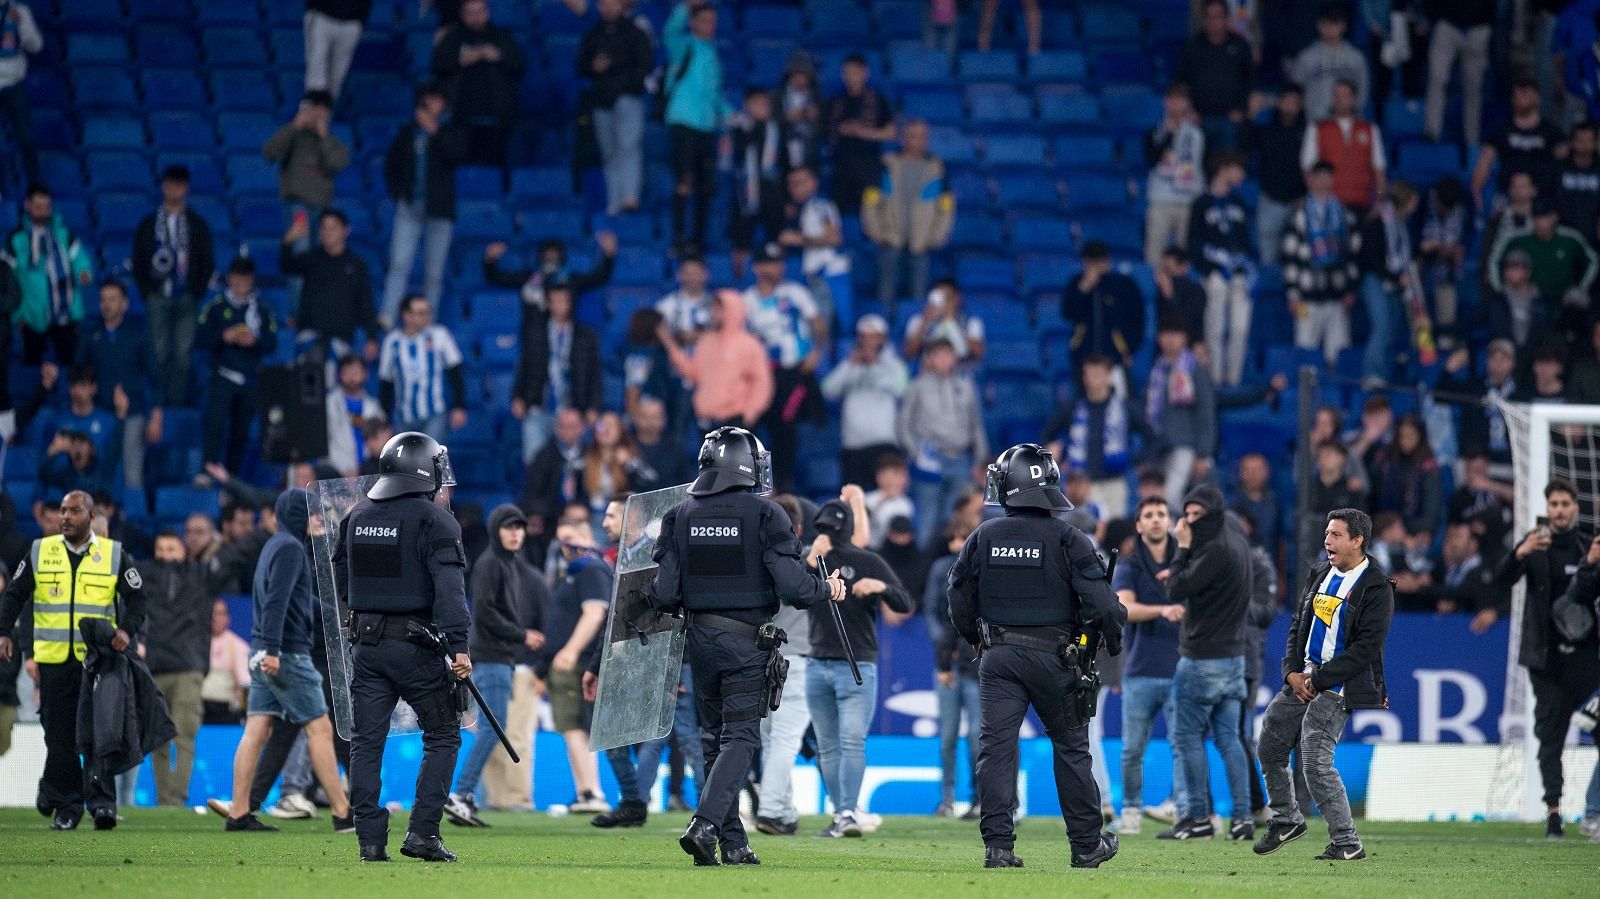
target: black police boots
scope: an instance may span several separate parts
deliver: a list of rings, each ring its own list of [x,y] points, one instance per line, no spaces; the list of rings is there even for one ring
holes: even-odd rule
[[[719,863],[717,858],[718,828],[705,819],[694,817],[679,841],[681,849],[693,857],[695,866],[715,866]]]
[[[386,850],[386,846],[381,845],[365,846],[360,846],[360,860],[363,862],[389,862],[391,859]]]
[[[58,810],[54,815],[50,827],[53,830],[67,831],[76,829],[82,817],[81,812],[75,813],[65,810]]]
[[[623,801],[614,811],[601,814],[590,820],[593,827],[601,828],[638,827],[645,824],[648,816],[646,804],[641,801]]]
[[[984,868],[1024,868],[1023,860],[1015,856],[1012,849],[990,847],[985,850]]]
[[[760,865],[760,860],[754,852],[752,848],[747,845],[731,849],[723,847],[721,854],[721,860],[723,865]]]
[[[115,809],[108,809],[102,808],[94,811],[92,816],[95,831],[106,831],[114,829],[118,823],[118,817]]]
[[[457,856],[448,850],[438,836],[422,836],[408,832],[401,848],[401,854],[405,856],[431,862],[457,862]]]
[[[1075,868],[1095,868],[1114,857],[1117,853],[1119,848],[1119,841],[1115,835],[1108,833],[1101,833],[1099,845],[1094,851],[1080,856],[1075,851],[1071,864]]]

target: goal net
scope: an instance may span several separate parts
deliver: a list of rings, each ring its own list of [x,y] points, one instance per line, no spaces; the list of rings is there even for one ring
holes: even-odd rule
[[[1578,489],[1578,529],[1593,534],[1600,530],[1600,406],[1582,406],[1496,402],[1496,407],[1505,423],[1512,450],[1515,502],[1513,532],[1515,541],[1534,528],[1545,507],[1543,489],[1553,478],[1570,482]],[[1507,652],[1505,690],[1500,727],[1500,746],[1495,776],[1491,782],[1488,809],[1491,816],[1527,820],[1543,817],[1542,788],[1536,758],[1537,744],[1532,732],[1533,700],[1526,670],[1517,663],[1525,588],[1520,580],[1512,591]]]

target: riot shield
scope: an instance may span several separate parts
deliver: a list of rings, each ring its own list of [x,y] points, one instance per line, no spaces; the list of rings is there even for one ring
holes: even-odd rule
[[[353,717],[350,691],[351,671],[351,644],[347,628],[348,609],[345,598],[337,594],[332,561],[342,521],[376,481],[377,474],[358,477],[315,481],[306,486],[309,517],[308,530],[315,570],[315,592],[318,598],[327,650],[328,673],[335,727],[340,737],[348,741],[353,730]],[[421,731],[415,713],[402,699],[391,718],[391,733],[413,733]],[[445,487],[436,495],[435,502],[448,509],[450,489]],[[463,726],[470,726],[477,708],[471,707],[463,720]]]
[[[590,732],[591,750],[600,751],[662,738],[671,732],[685,640],[685,619],[652,611],[644,599],[657,568],[652,555],[664,515],[687,497],[688,484],[631,496],[626,503],[619,544],[614,591],[599,670],[597,692]]]

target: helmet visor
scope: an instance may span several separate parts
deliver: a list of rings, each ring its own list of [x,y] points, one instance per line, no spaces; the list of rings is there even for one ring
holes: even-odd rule
[[[762,448],[758,441],[757,448],[753,454],[756,465],[756,484],[754,489],[756,494],[765,496],[774,493],[774,485],[770,452]]]
[[[434,457],[434,462],[438,487],[454,487],[457,482],[454,475],[447,447],[440,445],[439,453]]]
[[[986,505],[1002,505],[1001,495],[1002,485],[1002,471],[998,465],[991,463],[986,467],[986,479],[984,501]]]

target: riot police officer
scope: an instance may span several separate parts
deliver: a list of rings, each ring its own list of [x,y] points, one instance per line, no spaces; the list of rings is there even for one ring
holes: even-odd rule
[[[423,732],[424,753],[417,779],[415,800],[401,854],[426,861],[456,861],[438,835],[460,743],[458,694],[452,681],[470,675],[471,663],[467,655],[469,621],[464,588],[465,561],[459,525],[447,511],[433,501],[440,488],[455,484],[445,448],[424,433],[404,432],[389,439],[379,458],[379,478],[341,523],[333,560],[338,595],[346,598],[351,612],[353,728],[349,777],[352,807],[363,861],[387,861],[388,813],[379,801],[383,750],[396,700],[403,699],[414,709]],[[439,643],[452,655],[447,667]]]
[[[826,580],[809,572],[802,561],[802,549],[787,514],[775,503],[759,495],[771,492],[771,457],[753,433],[738,427],[723,427],[706,435],[698,456],[699,472],[687,499],[665,514],[653,556],[659,566],[648,599],[658,611],[685,610],[688,620],[686,651],[690,664],[707,774],[695,815],[678,843],[697,865],[718,865],[718,843],[723,864],[759,864],[740,819],[737,798],[760,742],[759,723],[783,666],[777,648],[782,634],[769,623],[782,602],[803,609],[820,600],[843,600],[846,589],[837,577]]]
[[[1004,506],[1005,517],[984,522],[972,533],[949,574],[950,617],[959,634],[979,651],[981,721],[977,770],[979,793],[984,797],[981,831],[985,844],[985,868],[1022,867],[1013,851],[1019,728],[1031,703],[1053,745],[1057,793],[1071,843],[1073,867],[1094,868],[1117,854],[1117,837],[1100,831],[1102,802],[1092,772],[1088,730],[1098,684],[1091,661],[1103,634],[1112,655],[1120,652],[1125,612],[1109,586],[1105,562],[1082,532],[1050,514],[1074,508],[1060,490],[1060,473],[1052,454],[1034,443],[1010,447],[988,468],[986,503]]]

